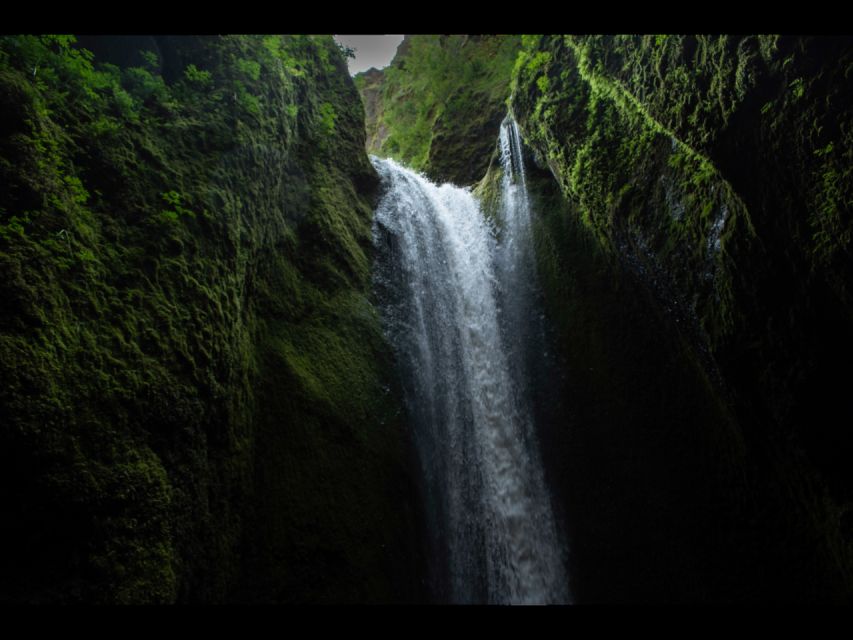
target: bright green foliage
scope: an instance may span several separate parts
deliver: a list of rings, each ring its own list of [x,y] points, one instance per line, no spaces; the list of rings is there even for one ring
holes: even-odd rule
[[[146,50],[147,51],[140,51],[140,54],[149,71],[156,71],[159,67],[160,62],[158,57],[155,52]]]
[[[175,222],[184,216],[195,218],[196,214],[191,210],[186,208],[182,205],[183,197],[178,193],[174,191],[169,191],[161,194],[162,201],[170,208],[160,211],[161,218],[169,222]]]
[[[235,83],[236,89],[236,95],[237,101],[245,114],[256,117],[260,117],[262,110],[261,99],[253,93],[242,82],[238,81]]]
[[[188,81],[202,87],[210,85],[212,81],[211,72],[198,69],[195,64],[188,64],[184,72],[185,76]]]
[[[238,70],[253,81],[259,81],[261,70],[261,65],[257,62],[252,60],[240,59],[236,61]]]
[[[331,103],[325,102],[320,105],[319,112],[319,121],[323,131],[330,135],[334,134],[337,115],[333,105]]]

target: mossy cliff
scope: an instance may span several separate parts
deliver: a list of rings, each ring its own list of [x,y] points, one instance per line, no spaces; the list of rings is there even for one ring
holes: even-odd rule
[[[367,147],[370,154],[394,158],[429,176],[432,180],[467,185],[474,184],[485,174],[492,151],[494,135],[506,113],[506,102],[512,69],[520,44],[520,36],[468,35],[409,35],[404,38],[391,65],[383,70],[372,69],[357,75],[355,79],[366,108]]]
[[[853,44],[849,38],[714,37],[649,36],[615,37],[526,37],[515,69],[512,108],[540,166],[555,177],[562,193],[538,223],[537,240],[546,306],[555,324],[565,361],[567,402],[576,402],[574,435],[553,436],[550,456],[582,447],[604,456],[585,484],[609,498],[630,495],[631,464],[645,467],[636,477],[671,494],[636,496],[653,513],[661,511],[660,529],[679,525],[694,549],[685,548],[680,577],[685,599],[849,601],[853,590],[851,456],[853,408],[843,372],[853,356],[850,242]],[[635,521],[590,508],[593,525],[578,524],[577,535],[594,544],[608,527],[594,531],[594,521],[654,531],[645,514]],[[705,564],[712,558],[711,583],[689,585],[687,567]],[[602,447],[602,436],[585,435],[584,415],[605,430],[614,446]],[[605,407],[594,399],[622,379],[622,400],[611,393]],[[577,576],[593,595],[601,584],[581,567]],[[653,572],[656,562],[630,555],[636,569]],[[640,548],[662,551],[668,568],[678,550],[640,544]],[[552,459],[551,472],[566,478],[571,472]],[[585,494],[578,488],[566,503],[581,505]],[[660,485],[648,478],[658,471],[672,476]],[[679,598],[664,587],[647,597]],[[627,438],[635,455],[632,462],[622,448]],[[644,586],[639,584],[624,595],[634,600]]]
[[[626,36],[407,36],[390,68],[349,79],[341,53],[329,37],[5,37],[0,38],[0,477],[1,602],[315,602],[424,600],[419,511],[399,391],[370,295],[371,211],[379,182],[364,150],[401,160],[439,181],[474,185],[489,213],[497,211],[501,179],[495,144],[508,99],[525,139],[540,287],[556,353],[541,357],[532,382],[546,477],[569,535],[571,588],[577,601],[850,601],[853,594],[853,439],[853,404],[844,372],[853,358],[851,185],[853,41],[849,38]]]
[[[379,182],[364,152],[363,110],[341,55],[329,37],[210,37],[60,38],[7,36],[0,40],[0,281],[0,418],[2,569],[0,600],[7,602],[340,601],[391,601],[417,598],[417,548],[407,445],[388,355],[369,296],[371,195]]]

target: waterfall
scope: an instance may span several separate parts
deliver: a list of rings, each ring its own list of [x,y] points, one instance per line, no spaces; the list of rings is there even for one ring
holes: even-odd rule
[[[496,248],[495,265],[498,282],[498,297],[505,345],[509,353],[515,381],[519,388],[521,401],[530,402],[530,394],[527,390],[534,364],[527,361],[533,353],[541,359],[545,350],[544,325],[538,297],[537,279],[532,234],[530,201],[526,183],[520,135],[515,121],[509,117],[502,124],[499,138],[502,173],[501,185],[500,230],[501,241]]]
[[[447,184],[438,186],[391,160],[372,158],[383,183],[383,193],[375,214],[374,235],[377,251],[374,277],[385,329],[396,354],[423,474],[429,532],[431,580],[439,598],[457,603],[563,603],[568,601],[565,555],[545,483],[526,386],[521,348],[528,338],[514,340],[512,332],[531,324],[525,316],[531,313],[532,244],[530,240],[530,211],[517,128],[509,119],[500,132],[504,167],[502,226],[500,233],[485,219],[471,191]]]

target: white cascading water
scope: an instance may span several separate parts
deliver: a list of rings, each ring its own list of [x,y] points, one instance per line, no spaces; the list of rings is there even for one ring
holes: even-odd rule
[[[372,158],[385,190],[375,213],[374,235],[377,251],[375,282],[385,327],[397,357],[424,477],[430,545],[431,581],[439,599],[457,603],[566,603],[569,598],[564,552],[543,474],[518,345],[510,344],[514,327],[522,331],[533,298],[525,293],[531,272],[530,212],[516,124],[508,118],[501,130],[504,172],[501,238],[486,220],[470,191],[447,184],[438,186],[391,160]]]
[[[499,140],[503,173],[501,186],[500,239],[495,256],[495,267],[499,285],[498,294],[505,343],[508,350],[515,380],[521,391],[521,398],[529,403],[530,394],[526,392],[532,374],[526,360],[533,352],[541,359],[545,341],[543,336],[542,315],[537,302],[537,280],[531,224],[531,210],[525,175],[520,134],[516,122],[509,117],[502,123]]]

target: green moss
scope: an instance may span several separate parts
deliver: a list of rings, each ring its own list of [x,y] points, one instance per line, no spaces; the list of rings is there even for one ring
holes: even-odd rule
[[[835,500],[849,501],[848,476],[830,451],[834,446],[849,450],[853,441],[836,430],[813,428],[814,421],[796,407],[830,404],[846,416],[847,408],[816,389],[836,387],[827,371],[853,351],[851,332],[830,320],[833,329],[816,329],[832,313],[849,318],[849,289],[840,274],[848,272],[850,232],[849,159],[838,161],[839,140],[850,136],[849,92],[843,79],[851,54],[849,39],[709,36],[551,36],[526,38],[514,75],[513,109],[525,137],[550,166],[576,215],[606,254],[633,267],[666,308],[687,310],[684,320],[708,376],[720,375],[740,398],[734,403],[742,432],[754,434],[755,447],[776,461],[751,465],[764,499],[783,512],[825,514],[808,526],[787,524],[809,539],[822,576],[806,588],[809,598],[826,598],[849,592],[851,542],[839,543],[822,478],[833,478]],[[794,497],[778,492],[780,468],[803,484]],[[561,243],[549,241],[546,257]],[[558,286],[554,267],[548,287]],[[799,447],[810,449],[807,462]]]
[[[684,241],[705,245],[721,240],[721,253],[696,252],[696,265],[690,269],[671,269],[685,289],[701,289],[707,261],[723,261],[725,234],[719,234],[708,214],[724,202],[729,214],[724,224],[731,227],[743,220],[750,237],[752,228],[748,213],[708,158],[674,136],[675,132],[659,122],[620,82],[611,78],[592,56],[597,44],[581,38],[564,41],[551,37],[549,55],[528,54],[530,58],[541,60],[539,64],[520,67],[516,79],[519,90],[515,107],[523,114],[532,109],[532,126],[525,127],[532,140],[544,147],[565,180],[566,193],[578,203],[581,219],[597,236],[604,246],[614,250],[618,237],[640,235],[653,250],[662,250],[661,258],[680,260]],[[650,182],[646,178],[657,157],[667,160],[664,181]],[[568,73],[547,62],[558,55],[576,61],[576,73]],[[717,318],[714,322],[716,340],[734,330],[734,321]],[[659,206],[674,191],[680,192],[687,201]],[[695,209],[697,215],[672,214],[673,205],[681,212],[694,210],[691,205],[701,199],[706,201]],[[549,105],[555,102],[570,107],[558,115]],[[542,87],[541,77],[550,77],[556,84]],[[717,281],[724,283],[727,275],[717,269]]]
[[[474,184],[485,173],[492,150],[492,144],[506,111],[505,102],[509,94],[510,75],[520,43],[517,36],[457,36],[416,35],[407,36],[392,64],[379,74],[358,76],[357,82],[367,108],[368,152],[384,157],[392,157],[440,181],[453,181],[460,184]]]
[[[335,131],[335,124],[337,115],[335,111],[334,106],[330,103],[326,102],[320,105],[319,116],[322,129],[328,135],[332,135]]]
[[[373,429],[398,407],[382,359],[384,345],[369,304],[370,194],[377,180],[364,152],[363,113],[341,55],[330,37],[163,37],[157,42],[172,77],[161,76],[150,61],[135,69],[107,65],[69,39],[9,35],[0,39],[0,174],[6,187],[0,197],[0,261],[4,304],[0,319],[0,445],[4,472],[2,541],[18,551],[3,573],[0,600],[31,602],[131,602],[216,601],[242,597],[252,584],[256,600],[294,600],[313,592],[292,577],[312,570],[340,600],[407,598],[417,584],[409,558],[415,555],[400,421]],[[369,591],[298,555],[279,563],[290,542],[315,525],[310,539],[372,578]],[[299,439],[288,439],[285,425],[302,425],[309,440],[330,425],[363,441],[360,459],[338,446],[303,460]],[[293,499],[298,485],[313,508],[292,515],[285,528],[266,527]],[[262,474],[291,463],[288,480],[271,491]],[[368,534],[384,541],[385,551],[365,554],[358,545]],[[362,510],[336,509],[343,490]],[[311,482],[319,476],[327,487],[312,499]]]

